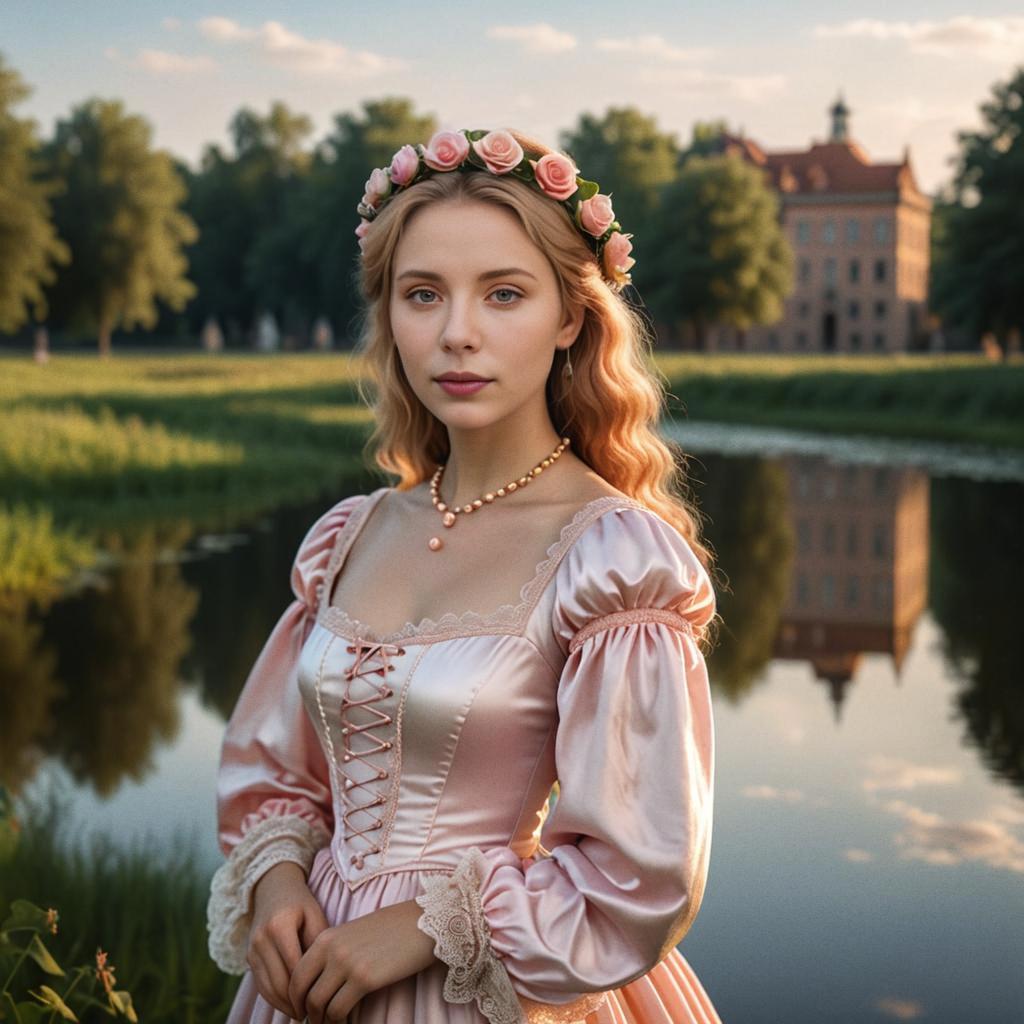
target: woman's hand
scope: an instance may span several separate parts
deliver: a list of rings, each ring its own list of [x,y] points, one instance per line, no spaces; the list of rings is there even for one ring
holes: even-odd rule
[[[289,997],[289,982],[294,969],[317,936],[328,926],[322,909],[308,887],[306,877],[299,865],[291,862],[283,862],[269,869],[258,881],[254,889],[254,904],[253,919],[250,929],[247,959],[260,995],[276,1009],[295,1019],[302,1020],[305,1014],[292,1004]]]
[[[364,916],[320,932],[292,972],[287,994],[290,1002],[307,1016],[312,1024],[343,1021],[363,996],[426,968],[435,961],[433,939],[418,928],[416,922],[423,912],[414,899],[372,912]]]

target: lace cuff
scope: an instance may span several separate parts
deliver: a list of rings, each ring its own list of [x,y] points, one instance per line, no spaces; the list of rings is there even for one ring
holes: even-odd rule
[[[299,864],[307,876],[317,851],[331,840],[325,829],[298,815],[278,815],[264,819],[249,829],[225,862],[213,875],[207,909],[207,924],[210,956],[221,970],[229,974],[244,974],[248,967],[246,960],[248,937],[252,914],[252,891],[259,879],[275,864],[287,861]]]
[[[450,876],[425,876],[422,881],[424,892],[414,898],[424,912],[417,921],[418,928],[435,939],[434,954],[449,966],[443,990],[444,999],[454,1003],[468,1003],[475,998],[481,1012],[491,1024],[526,1024],[526,1019],[505,967],[491,950],[489,931],[480,902],[480,888],[486,865],[479,847],[472,847]]]

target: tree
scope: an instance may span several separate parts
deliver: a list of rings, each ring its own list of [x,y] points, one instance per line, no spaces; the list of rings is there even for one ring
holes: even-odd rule
[[[317,308],[332,319],[344,345],[353,318],[359,309],[355,285],[355,273],[360,252],[354,231],[360,220],[355,208],[363,195],[365,184],[374,168],[388,166],[397,150],[406,144],[427,143],[437,128],[433,115],[416,115],[409,98],[387,97],[363,103],[362,114],[339,114],[335,118],[333,131],[318,145],[308,186],[295,219],[297,233],[292,250],[315,283]]]
[[[1004,338],[1012,331],[1024,331],[1024,205],[1021,201],[1021,184],[1024,180],[1024,66],[1019,67],[1008,82],[994,85],[993,98],[980,106],[984,124],[978,131],[958,131],[959,150],[952,187],[940,198],[936,211],[940,228],[934,240],[931,304],[947,324],[965,329],[976,337],[989,330]]]
[[[598,182],[603,193],[611,195],[615,214],[625,233],[632,234],[637,264],[632,276],[637,289],[644,294],[652,281],[649,275],[654,260],[644,260],[642,253],[654,254],[655,249],[650,239],[660,190],[676,178],[679,153],[676,137],[658,130],[655,120],[632,107],[610,108],[601,119],[585,114],[580,116],[576,129],[562,133],[559,145],[574,159],[584,178]]]
[[[773,323],[782,317],[784,296],[792,289],[793,255],[780,227],[778,200],[759,170],[735,154],[718,156],[689,156],[676,181],[663,189],[648,249],[658,257],[650,261],[648,303],[660,320],[689,323],[695,331],[699,348],[704,349],[707,325],[718,323],[745,329],[756,323]]]
[[[50,198],[59,188],[59,184],[40,180],[36,153],[38,148],[35,122],[14,117],[10,109],[32,93],[14,69],[8,67],[0,54],[0,331],[14,333],[32,316],[39,321],[47,316],[47,304],[43,286],[54,282],[56,274],[53,264],[67,264],[71,257],[69,248],[57,235],[51,216]]]
[[[53,140],[43,148],[49,169],[66,184],[63,193],[54,200],[54,216],[59,232],[71,247],[72,261],[47,292],[52,306],[70,326],[97,332],[100,356],[109,356],[114,328],[153,327],[159,316],[154,300],[161,299],[175,310],[181,310],[197,289],[185,276],[188,264],[182,247],[197,238],[196,225],[177,205],[185,198],[185,187],[168,153],[151,149],[151,128],[142,117],[126,114],[120,101],[106,101],[93,98],[73,109],[69,118],[58,122]]]
[[[199,238],[188,254],[202,289],[187,311],[196,327],[211,315],[225,322],[230,337],[237,339],[248,330],[259,310],[274,312],[287,321],[302,312],[308,313],[309,275],[288,245],[278,244],[281,237],[291,238],[294,230],[294,204],[304,187],[311,161],[311,153],[305,146],[314,126],[308,116],[292,112],[284,103],[274,102],[266,117],[245,107],[235,114],[229,128],[234,153],[227,154],[217,145],[206,146],[198,173],[188,175],[189,197],[186,208],[200,226]]]

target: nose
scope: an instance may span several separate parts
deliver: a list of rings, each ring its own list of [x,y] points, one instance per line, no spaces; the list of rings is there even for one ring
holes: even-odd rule
[[[445,349],[475,347],[479,342],[478,327],[472,298],[461,299],[453,296],[448,303],[448,313],[445,319],[440,337],[441,344]]]

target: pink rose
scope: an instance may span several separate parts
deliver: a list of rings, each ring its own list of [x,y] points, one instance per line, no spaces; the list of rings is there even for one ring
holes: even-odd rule
[[[387,196],[391,191],[392,186],[386,170],[382,168],[375,168],[365,184],[365,193],[363,201],[368,205],[375,207],[379,206],[379,200]],[[374,201],[367,202],[367,197],[371,197]]]
[[[576,178],[578,170],[570,159],[556,152],[543,155],[539,161],[531,161],[537,182],[543,191],[552,198],[564,201],[578,190]]]
[[[447,171],[456,169],[465,159],[469,152],[469,142],[461,132],[455,131],[438,131],[431,138],[423,153],[423,158],[428,167],[440,171]]]
[[[600,238],[608,229],[615,219],[610,196],[605,194],[597,193],[589,199],[578,203],[578,223],[589,233],[595,237]]]
[[[633,236],[615,231],[610,235],[603,248],[603,266],[605,275],[620,286],[631,283],[631,279],[628,272],[636,261],[628,255],[632,250],[632,245],[629,239]]]
[[[477,154],[483,159],[489,171],[495,174],[504,174],[510,172],[523,160],[524,154],[522,147],[509,132],[502,130],[495,130],[490,132],[481,139],[473,142],[472,145]]]
[[[390,164],[390,177],[393,184],[403,186],[407,184],[415,175],[418,169],[419,161],[419,154],[412,145],[406,144],[395,153]]]
[[[364,243],[364,239],[368,232],[371,225],[369,221],[363,218],[355,230],[355,231],[361,251],[365,248]]]

